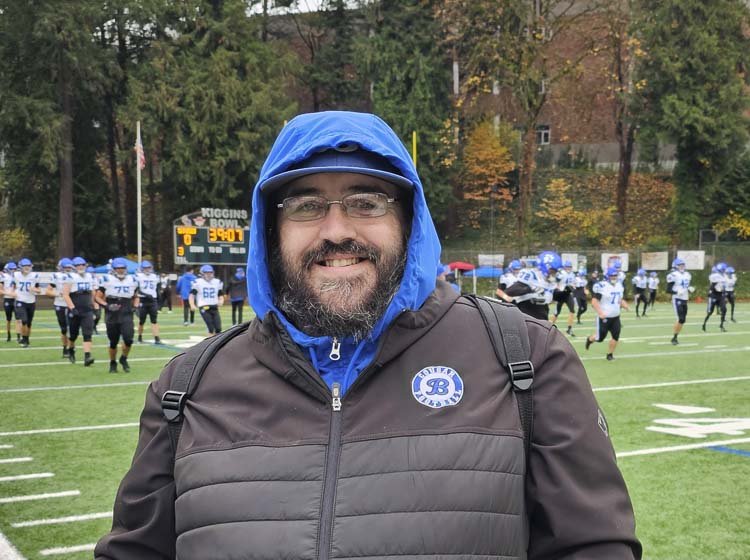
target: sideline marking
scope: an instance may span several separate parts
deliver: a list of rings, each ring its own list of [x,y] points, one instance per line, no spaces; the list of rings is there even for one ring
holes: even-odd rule
[[[63,497],[67,497],[80,496],[80,490],[74,490],[72,491],[64,491],[60,492],[31,495],[14,496],[5,498],[0,498],[0,504],[9,503],[56,498]]]
[[[736,377],[703,379],[680,381],[654,383],[635,385],[615,386],[607,387],[593,388],[593,392],[608,391],[627,390],[634,389],[651,388],[673,386],[695,384],[713,383],[731,381],[743,381],[750,380],[750,376],[740,376]]]
[[[62,547],[39,550],[39,554],[45,556],[65,554],[78,552],[91,551],[95,550],[95,543],[90,543],[92,544],[87,544],[68,547]]]
[[[707,448],[718,446],[731,445],[741,443],[750,443],[750,438],[744,438],[742,439],[738,439],[718,441],[682,445],[647,449],[616,453],[616,457],[618,458],[643,455],[647,455],[696,449]]]
[[[725,348],[728,346],[724,345],[708,345],[703,348],[708,349],[718,349]]]
[[[4,535],[0,531],[0,559],[5,560],[25,560],[24,556],[21,556],[18,550],[10,543]]]
[[[1,446],[0,444],[0,449],[9,449],[14,448],[14,446],[10,444],[2,444]]]
[[[134,381],[132,382],[124,382],[108,383],[84,385],[53,386],[33,387],[6,389],[0,389],[0,394],[5,393],[16,393],[42,391],[79,389],[96,388],[118,387],[140,385],[146,385],[150,383],[149,381]]]
[[[716,353],[712,350],[690,350],[686,351],[678,351],[668,352],[650,353],[628,354],[618,354],[616,360],[624,359],[650,357],[648,358],[655,358],[673,356],[685,356],[693,354]],[[737,352],[745,352],[750,351],[750,347],[746,346],[747,347],[722,349],[722,353]],[[584,357],[579,355],[581,361],[601,360],[605,360],[607,357]]]
[[[33,461],[33,457],[15,457],[17,458],[0,459],[0,464],[20,463]]]
[[[667,346],[672,344],[671,341],[660,341],[656,342],[651,342],[647,343],[650,345],[659,346]],[[698,343],[680,343],[680,346],[683,347],[694,346],[698,346]]]
[[[0,365],[0,368],[14,368],[27,367],[50,366],[54,366],[75,367],[75,364],[66,364],[61,360],[57,361],[51,362],[21,363],[23,364],[4,364]],[[136,362],[159,361],[166,363],[172,357],[168,358],[163,356],[161,357],[135,358],[127,358],[130,363]],[[104,364],[106,359],[101,359]]]
[[[129,423],[105,425],[83,426],[63,428],[30,430],[13,432],[0,432],[0,436],[7,436],[30,435],[67,432],[77,431],[98,430],[135,427],[139,426],[139,423],[135,422],[136,423]]]
[[[54,473],[33,473],[29,474],[19,475],[0,477],[0,482],[7,482],[32,479],[49,478],[54,476]]]
[[[74,522],[112,517],[112,511],[104,512],[72,516],[34,520],[12,523],[11,527],[16,528],[33,527],[35,526]]]
[[[708,448],[717,451],[745,456],[750,457],[750,451],[740,450],[722,446],[713,446]]]

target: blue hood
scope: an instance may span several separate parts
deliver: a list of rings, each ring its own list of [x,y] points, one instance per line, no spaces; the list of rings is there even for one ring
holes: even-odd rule
[[[376,115],[362,113],[332,111],[299,115],[289,122],[280,133],[262,169],[254,191],[247,274],[249,301],[257,316],[264,319],[269,312],[275,313],[298,345],[309,354],[312,363],[329,387],[337,381],[344,392],[374,357],[378,341],[384,330],[402,310],[418,310],[435,287],[435,273],[441,250],[439,240],[425,200],[423,188],[409,153],[391,128]],[[266,209],[262,188],[264,182],[315,153],[348,143],[356,143],[363,149],[379,154],[389,160],[403,175],[414,183],[412,231],[408,243],[408,254],[403,278],[399,290],[369,338],[356,344],[353,339],[341,339],[341,358],[333,362],[329,357],[333,340],[328,337],[312,337],[296,329],[273,304],[273,290],[268,269],[265,224]]]

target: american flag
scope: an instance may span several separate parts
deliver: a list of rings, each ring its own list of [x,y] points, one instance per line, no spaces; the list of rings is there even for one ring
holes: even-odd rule
[[[137,157],[137,165],[139,170],[144,170],[146,162],[145,155],[142,143],[139,129],[137,136],[136,142],[134,147]]]

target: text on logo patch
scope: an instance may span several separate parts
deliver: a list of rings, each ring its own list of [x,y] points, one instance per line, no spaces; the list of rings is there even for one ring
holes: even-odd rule
[[[446,366],[428,366],[419,371],[412,380],[412,394],[418,402],[431,408],[439,408],[456,405],[461,400],[464,390],[462,379],[456,371]]]

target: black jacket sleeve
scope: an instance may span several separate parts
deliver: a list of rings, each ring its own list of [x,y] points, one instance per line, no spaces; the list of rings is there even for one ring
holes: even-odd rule
[[[166,421],[161,411],[161,395],[169,384],[163,382],[165,375],[149,386],[143,411],[141,415],[139,439],[131,467],[121,483],[114,505],[112,530],[97,543],[94,554],[97,560],[162,560],[175,558],[175,530],[174,507],[176,494],[173,476],[172,453]],[[166,370],[171,369],[173,360]]]
[[[549,329],[545,353],[540,357],[538,348],[533,351],[532,359],[537,366],[534,387],[534,414],[533,435],[527,477],[527,505],[530,525],[529,560],[591,560],[595,559],[630,560],[641,558],[641,546],[635,535],[634,514],[625,483],[616,463],[614,450],[609,438],[606,421],[596,401],[581,361],[567,340],[555,329]],[[542,330],[540,323],[528,323],[535,346],[544,346],[542,338],[533,336],[532,329]]]

